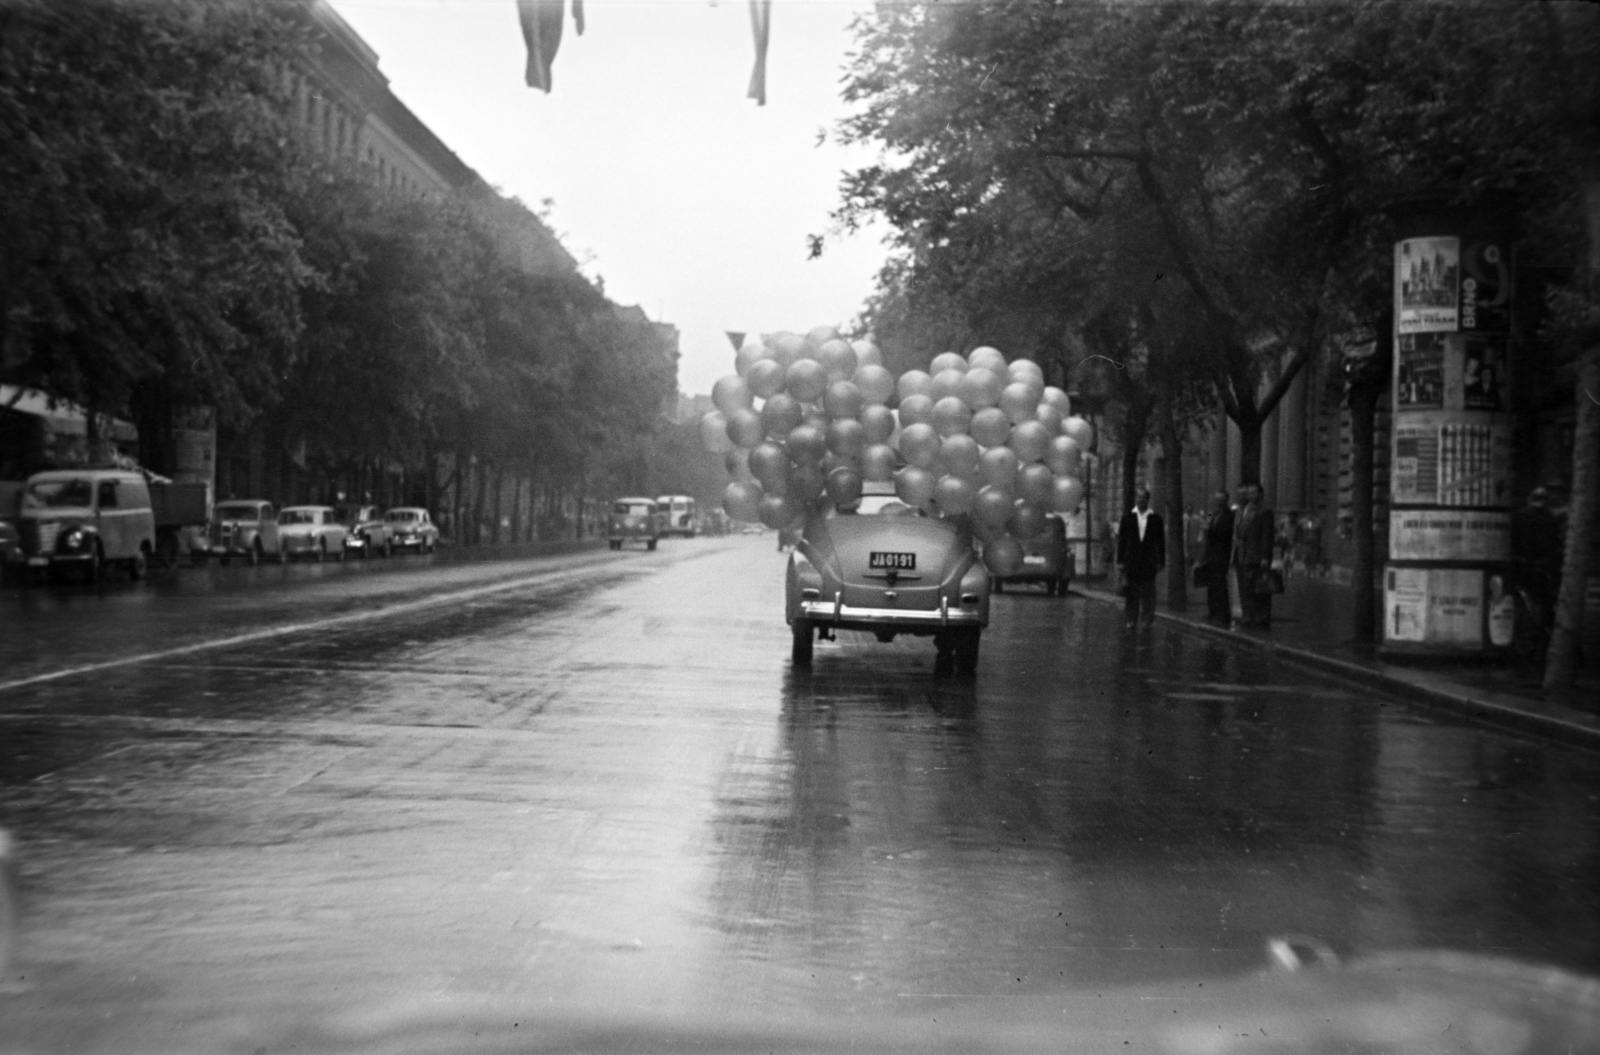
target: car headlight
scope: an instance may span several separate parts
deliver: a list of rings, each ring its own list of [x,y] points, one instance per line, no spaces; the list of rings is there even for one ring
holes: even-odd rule
[[[61,535],[57,547],[64,550],[77,550],[83,548],[87,540],[86,534],[79,528],[71,528]]]

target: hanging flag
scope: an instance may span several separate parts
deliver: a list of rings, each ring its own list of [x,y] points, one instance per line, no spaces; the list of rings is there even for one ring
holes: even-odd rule
[[[560,45],[565,9],[565,0],[517,0],[519,18],[528,53],[525,80],[527,85],[550,93],[552,86],[552,64]],[[573,11],[577,32],[581,35],[584,29],[582,0],[573,0]]]
[[[771,0],[749,0],[755,48],[755,63],[746,97],[754,99],[763,107],[766,103],[766,60],[770,27]]]

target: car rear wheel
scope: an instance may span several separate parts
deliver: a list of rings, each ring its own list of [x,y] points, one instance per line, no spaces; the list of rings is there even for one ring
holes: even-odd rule
[[[260,564],[263,554],[263,549],[258,537],[253,543],[249,555],[249,562],[252,566],[256,566]]]
[[[655,551],[657,547],[657,539],[649,539],[647,542],[647,550],[651,551]]]
[[[1004,593],[1004,581],[996,576],[992,581],[992,589],[994,593]]]
[[[792,626],[793,637],[791,659],[795,666],[808,666],[812,663],[815,636],[814,627],[809,619],[794,619]]]
[[[127,562],[128,575],[132,581],[138,581],[144,578],[147,570],[149,557],[145,549],[141,546],[139,552]]]
[[[319,564],[325,562],[327,557],[327,551],[326,540],[319,540],[318,548],[316,554],[316,560]]]
[[[975,673],[978,661],[981,632],[975,629],[964,632],[957,640],[953,649],[953,661],[954,673],[961,675],[970,675]]]

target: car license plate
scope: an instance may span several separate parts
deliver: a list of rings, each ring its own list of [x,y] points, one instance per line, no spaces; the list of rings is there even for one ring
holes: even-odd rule
[[[1047,559],[1042,555],[1025,555],[1023,561],[1024,565],[1044,565]]]
[[[916,568],[916,553],[871,551],[869,555],[869,569],[913,570]]]

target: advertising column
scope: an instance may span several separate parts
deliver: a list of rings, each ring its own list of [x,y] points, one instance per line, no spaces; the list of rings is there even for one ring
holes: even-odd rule
[[[1421,233],[1395,243],[1395,348],[1388,564],[1384,576],[1383,648],[1389,652],[1431,654],[1479,654],[1510,646],[1515,609],[1505,587],[1510,566],[1512,435],[1508,380],[1511,315],[1510,239],[1501,234],[1479,233],[1471,223],[1416,222]]]

